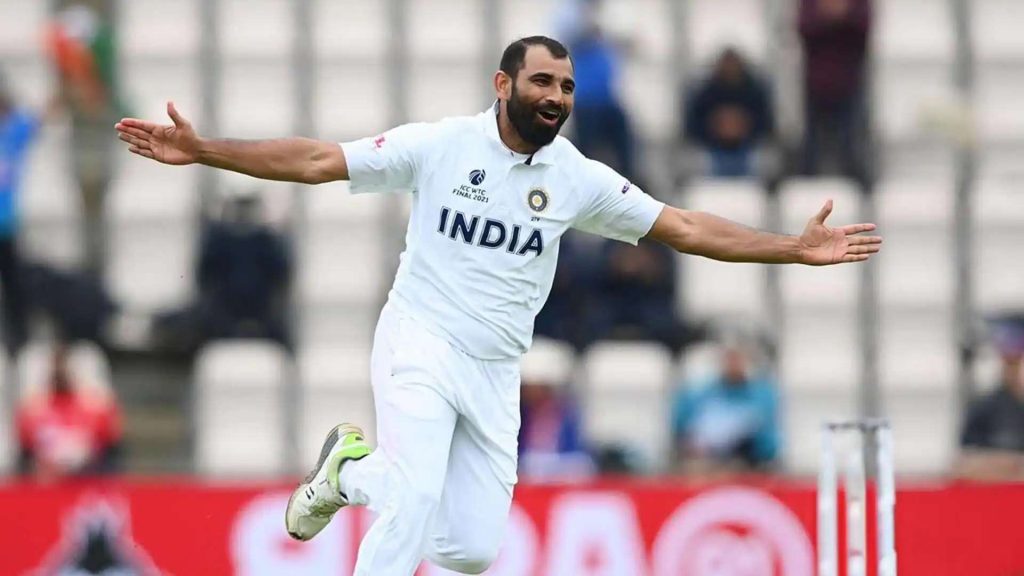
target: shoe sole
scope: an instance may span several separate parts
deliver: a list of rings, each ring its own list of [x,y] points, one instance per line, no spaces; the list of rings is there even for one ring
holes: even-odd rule
[[[332,429],[327,435],[323,444],[320,455],[316,464],[298,487],[293,492],[289,499],[286,511],[286,529],[288,533],[292,538],[300,541],[304,541],[299,535],[289,530],[288,531],[287,520],[290,516],[290,512],[295,498],[304,491],[316,476],[329,456],[332,449],[340,437],[353,432],[363,434],[362,430],[358,427],[351,424],[339,424]]]

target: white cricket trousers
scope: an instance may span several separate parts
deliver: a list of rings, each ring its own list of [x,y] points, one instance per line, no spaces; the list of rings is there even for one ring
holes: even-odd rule
[[[411,576],[423,558],[457,573],[481,574],[495,559],[502,541],[516,481],[517,439],[520,421],[519,404],[519,358],[485,361],[463,353],[389,304],[384,307],[376,329],[371,360],[371,378],[376,407],[378,446],[369,457],[342,466],[341,486],[351,503],[366,505],[378,515],[360,545],[354,576]]]

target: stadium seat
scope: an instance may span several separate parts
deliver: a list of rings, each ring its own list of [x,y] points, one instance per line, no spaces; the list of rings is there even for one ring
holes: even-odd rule
[[[105,396],[113,394],[111,370],[108,359],[101,349],[94,344],[83,342],[69,347],[67,361],[69,370],[76,382],[82,389]],[[17,376],[19,384],[19,398],[38,393],[46,387],[52,372],[52,357],[54,349],[52,342],[33,342],[20,352],[17,362]]]
[[[318,229],[309,232],[323,232],[340,226],[359,225],[372,225],[382,220],[387,206],[383,195],[376,193],[351,194],[348,182],[338,182],[304,189],[307,221]]]
[[[719,372],[722,353],[722,346],[716,342],[700,342],[687,347],[684,351],[680,364],[678,384],[698,382],[711,377]]]
[[[877,12],[875,18],[877,25],[872,37],[874,50],[879,59],[888,60],[894,59],[907,60],[937,60],[952,61],[954,55],[956,42],[953,17],[953,12],[947,4],[930,0],[888,0],[875,5]]]
[[[598,445],[623,445],[640,453],[655,470],[661,470],[667,461],[669,442],[669,406],[667,400],[668,387],[674,374],[672,360],[668,351],[660,345],[651,343],[603,342],[590,348],[583,358],[584,386],[579,398],[583,408],[584,435],[587,440]]]
[[[1024,37],[1021,33],[1020,22],[1024,21],[1024,5],[1016,0],[972,0],[969,4],[971,11],[971,36],[976,57],[982,61],[1024,59]]]
[[[14,467],[14,463],[16,439],[16,432],[14,418],[14,408],[12,400],[14,399],[14,383],[8,369],[5,354],[0,354],[0,478],[12,471]]]
[[[163,123],[169,122],[166,112],[167,101],[175,102],[176,109],[198,127],[206,126],[202,113],[200,92],[201,88],[199,71],[195,62],[187,58],[178,58],[167,60],[130,59],[126,58],[123,67],[123,92],[133,115]]]
[[[317,56],[322,62],[334,60],[367,62],[372,61],[382,61],[387,55],[390,34],[389,3],[383,2],[366,2],[362,0],[313,0],[313,14],[314,36]]]
[[[531,347],[523,357],[521,363],[521,378],[523,382],[532,381],[539,381],[552,386],[568,386],[572,384],[576,360],[573,348],[568,344],[564,342],[542,337],[535,337]]]
[[[1024,196],[1021,179],[1005,177],[987,177],[983,174],[975,185],[975,202],[973,226],[973,282],[975,302],[984,313],[1002,312],[1021,309],[1024,305],[1024,277],[1015,263],[1019,263],[1021,247],[1024,243]]]
[[[0,0],[0,54],[4,54],[5,58],[28,57],[37,57],[43,52],[42,32],[49,17],[49,8],[46,2],[34,2],[22,0]]]
[[[679,256],[677,287],[678,303],[686,318],[706,318],[736,317],[755,320],[764,320],[765,308],[766,269],[763,265],[726,263],[694,256]],[[708,211],[753,227],[763,228],[765,224],[766,194],[759,184],[752,181],[732,180],[700,180],[693,183],[683,192],[681,206],[689,210]]]
[[[857,223],[859,219],[861,198],[853,184],[845,180],[822,178],[818,179],[796,179],[785,182],[780,191],[782,231],[793,234],[801,233],[809,220],[821,209],[827,199],[831,198],[834,202],[834,210],[827,223],[831,225]],[[837,306],[850,307],[856,303],[859,287],[860,266],[841,266],[826,268],[799,266],[791,266],[780,269],[780,276],[783,300],[787,309],[823,307],[832,308]]]
[[[953,78],[952,63],[944,60],[882,60],[876,65],[873,99],[876,121],[883,142],[888,143],[909,141],[920,142],[935,138],[939,123],[943,122],[943,115],[955,113],[957,98]]]
[[[954,200],[952,180],[918,178],[887,179],[879,183],[875,195],[879,228],[885,239],[883,250],[876,257],[879,273],[879,295],[883,307],[909,307],[919,309],[923,307],[947,307],[952,305],[954,286]]]
[[[394,119],[389,112],[388,70],[378,61],[369,60],[358,63],[325,63],[317,67],[314,109],[314,122],[319,137],[334,141],[347,141],[376,135],[390,128]],[[352,86],[359,86],[355,91]]]
[[[630,54],[643,61],[665,64],[673,58],[673,49],[677,28],[673,25],[675,13],[670,3],[663,0],[618,0],[616,9],[609,13],[605,18],[625,21],[629,23],[628,35],[633,44],[633,50]],[[661,82],[667,82],[663,67]],[[674,110],[674,107],[662,111]],[[674,91],[678,86],[672,86]]]
[[[109,201],[109,241],[107,283],[116,301],[135,312],[152,312],[184,304],[192,292],[198,194],[195,169],[167,167],[133,156],[123,158],[122,169],[112,186]]]
[[[975,389],[978,394],[984,394],[994,391],[1000,384],[1002,376],[1002,361],[998,350],[992,342],[984,341],[977,347],[973,373]]]
[[[620,84],[624,108],[634,124],[634,128],[639,138],[653,140],[659,142],[672,142],[677,138],[680,124],[676,111],[679,109],[680,95],[678,88],[666,73],[664,62],[629,60],[624,67]]]
[[[336,302],[354,305],[373,304],[380,299],[384,289],[382,240],[378,224],[371,222],[360,225],[345,225],[344,221],[337,221],[332,224],[324,221],[311,221],[303,242],[303,256],[300,273],[300,287],[302,296],[309,302]]]
[[[769,20],[767,3],[763,0],[689,0],[686,27],[689,39],[690,57],[695,64],[700,64],[710,61],[727,45],[735,46],[754,61],[763,63],[768,56],[769,42]]]
[[[296,108],[294,67],[291,61],[283,57],[266,60],[254,60],[238,59],[225,62],[218,83],[219,90],[220,130],[235,137],[257,138],[278,137],[295,133]]]
[[[902,390],[951,391],[957,378],[959,354],[954,331],[954,323],[950,306],[918,310],[892,310],[884,312],[879,319],[878,357],[880,383],[885,390]]]
[[[897,475],[943,475],[949,472],[955,453],[960,425],[960,411],[957,406],[957,395],[951,390],[925,391],[921,390],[886,392],[885,401],[885,415],[892,422],[894,445],[894,462]]]
[[[858,386],[862,376],[862,361],[860,352],[857,314],[853,309],[845,307],[836,312],[817,311],[789,313],[784,320],[779,352],[779,379],[782,392],[782,410],[784,426],[784,460],[788,469],[799,474],[811,473],[816,469],[819,453],[820,425],[827,420],[854,417],[858,411]]]
[[[444,62],[440,61],[413,61],[410,66],[410,75],[408,79],[409,97],[409,116],[416,121],[435,121],[445,117],[473,115],[487,108],[494,100],[489,75],[485,76],[481,63],[472,61]]]
[[[516,39],[537,34],[555,35],[554,25],[555,11],[552,3],[548,0],[499,0],[499,9],[502,20],[501,25],[501,43],[502,48]]]
[[[200,351],[195,363],[196,462],[198,471],[203,474],[217,476],[273,476],[283,472],[285,427],[285,389],[289,360],[282,348],[263,341],[226,341],[208,345]]]
[[[369,344],[386,287],[383,219],[388,199],[380,194],[349,195],[347,183],[309,189],[305,206],[305,225],[299,237],[300,266],[298,274],[298,286],[302,308],[300,333],[302,342],[312,343],[356,341]]]
[[[139,57],[154,58],[167,58],[172,57],[188,59],[197,55],[199,51],[201,32],[201,0],[176,0],[172,3],[161,0],[132,0],[118,5],[119,25],[118,32],[123,56],[130,61]],[[130,75],[124,75],[124,79],[129,79]]]
[[[23,225],[20,231],[19,246],[25,258],[69,270],[80,264],[83,255],[79,231],[81,224],[80,197],[72,177],[67,142],[68,132],[63,127],[51,126],[43,129],[39,140],[30,152],[23,183],[23,193],[21,201]]]
[[[467,63],[478,62],[482,51],[486,48],[483,23],[483,0],[419,0],[408,4],[407,20],[409,34],[408,39],[409,52],[416,58],[428,58],[441,61]],[[471,84],[457,83],[454,88],[464,89]]]
[[[363,428],[371,445],[376,443],[375,415],[370,376],[370,347],[358,344],[333,345],[315,344],[302,350],[298,358],[299,375],[302,386],[301,396],[300,445],[303,470],[310,468],[315,464],[326,435],[334,426],[344,422],[350,422]]]
[[[295,3],[288,0],[222,0],[216,3],[218,9],[217,22],[221,51],[227,59],[273,58],[271,59],[286,58],[292,53],[296,28],[294,24]]]
[[[7,85],[16,103],[25,106],[30,110],[41,111],[47,104],[53,96],[56,83],[56,78],[49,61],[40,56],[28,55],[22,58],[9,58],[3,62],[3,69],[7,79]]]
[[[1024,90],[1024,56],[1020,56],[1020,60],[1011,62],[980,62],[976,69],[975,113],[978,119],[978,129],[983,142],[1010,142],[1019,143],[1024,140],[1024,99],[1020,98]]]

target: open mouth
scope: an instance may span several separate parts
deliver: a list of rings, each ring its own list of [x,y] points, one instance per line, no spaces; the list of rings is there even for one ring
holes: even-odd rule
[[[545,124],[552,125],[556,125],[560,118],[560,113],[556,110],[544,109],[546,110],[539,110],[538,115]]]

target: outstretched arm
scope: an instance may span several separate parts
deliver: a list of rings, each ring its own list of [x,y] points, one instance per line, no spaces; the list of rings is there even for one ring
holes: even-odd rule
[[[169,102],[166,111],[174,124],[164,125],[127,117],[116,124],[120,139],[128,143],[130,152],[167,164],[184,165],[196,163],[241,173],[263,179],[315,184],[348,179],[348,169],[342,147],[338,144],[300,137],[263,140],[228,140],[208,139],[200,137],[189,122],[177,112],[173,104]]]
[[[880,250],[882,239],[878,236],[860,236],[856,234],[875,230],[875,224],[857,224],[831,228],[824,224],[832,209],[832,201],[828,200],[816,216],[811,218],[801,236],[779,235],[756,230],[708,213],[688,211],[668,206],[664,208],[648,234],[649,238],[665,243],[677,251],[729,262],[747,262],[777,264],[798,263],[813,265],[824,265],[863,261]]]

